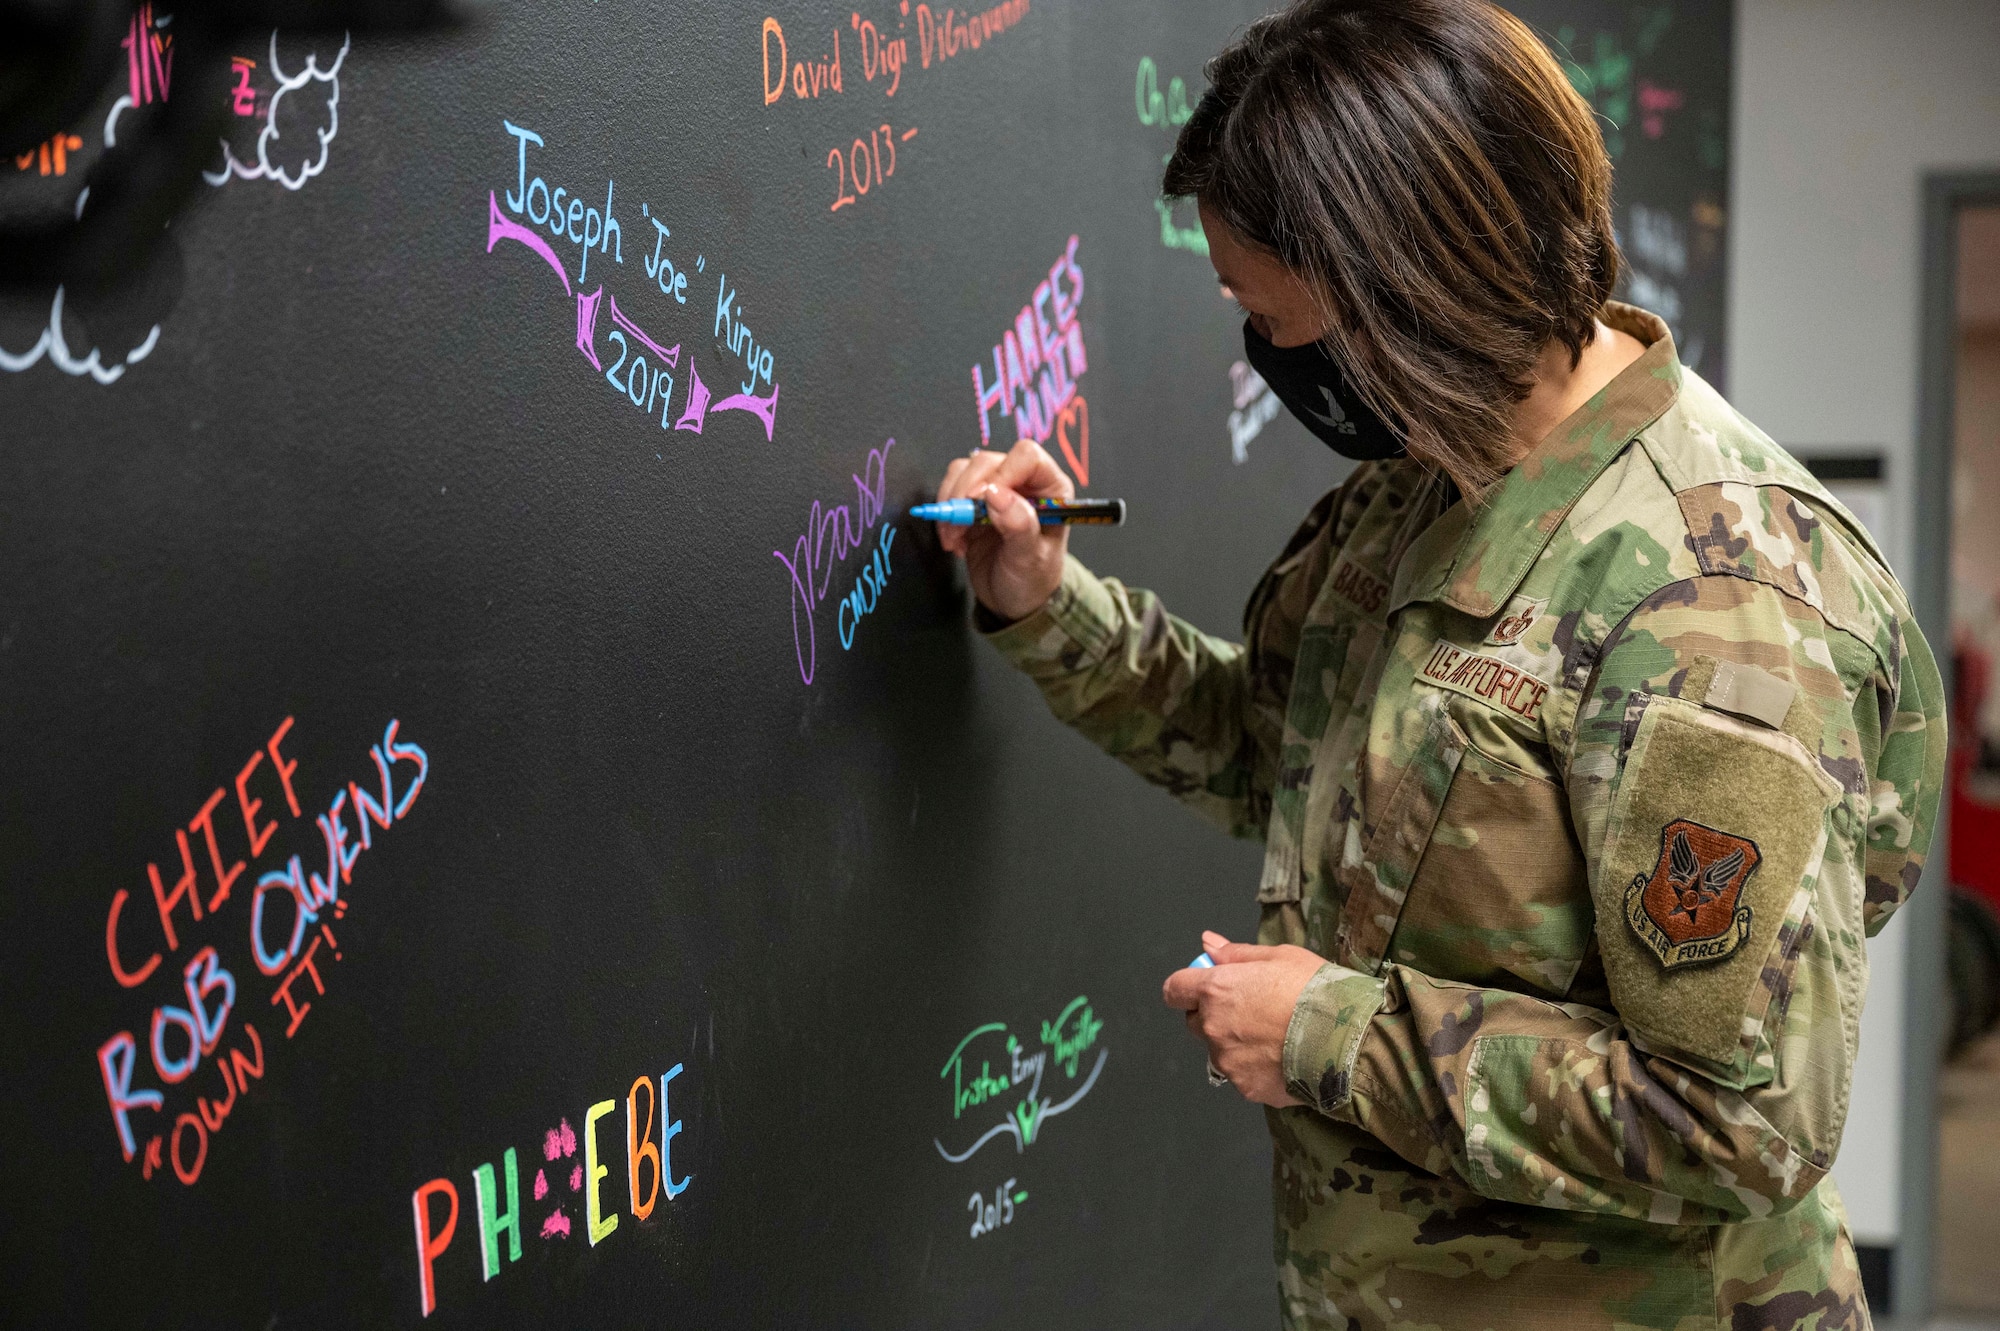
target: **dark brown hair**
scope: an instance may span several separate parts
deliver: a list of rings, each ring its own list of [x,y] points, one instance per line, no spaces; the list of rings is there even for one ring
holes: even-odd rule
[[[1167,197],[1195,196],[1242,239],[1269,252],[1306,282],[1329,322],[1324,344],[1376,411],[1403,431],[1413,456],[1443,469],[1475,497],[1507,470],[1511,409],[1529,392],[1535,360],[1555,340],[1579,359],[1620,270],[1611,214],[1611,166],[1592,112],[1527,25],[1487,0],[1297,0],[1254,24],[1207,65],[1210,87],[1181,131],[1162,183]]]

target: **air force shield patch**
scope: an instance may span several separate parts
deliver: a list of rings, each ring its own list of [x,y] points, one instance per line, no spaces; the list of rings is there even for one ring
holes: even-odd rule
[[[1625,892],[1625,913],[1630,929],[1666,970],[1723,960],[1735,953],[1749,937],[1752,910],[1738,904],[1744,888],[1762,858],[1755,842],[1684,819],[1676,819],[1662,828],[1660,856],[1650,874],[1636,875]]]

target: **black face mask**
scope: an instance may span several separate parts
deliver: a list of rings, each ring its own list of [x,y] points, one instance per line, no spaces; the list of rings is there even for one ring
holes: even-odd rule
[[[1343,374],[1318,341],[1287,349],[1274,346],[1246,320],[1243,330],[1247,362],[1262,377],[1295,418],[1341,456],[1358,461],[1382,460],[1406,455],[1404,441],[1349,387]]]

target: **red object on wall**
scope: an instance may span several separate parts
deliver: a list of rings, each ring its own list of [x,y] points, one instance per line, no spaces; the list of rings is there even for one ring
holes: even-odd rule
[[[1956,654],[1957,691],[1951,715],[1951,744],[1949,756],[1950,816],[1949,868],[1952,882],[1984,898],[1996,911],[2000,911],[2000,772],[1974,779],[1982,748],[1976,725],[1992,674],[1992,659],[1978,647],[1961,638]]]

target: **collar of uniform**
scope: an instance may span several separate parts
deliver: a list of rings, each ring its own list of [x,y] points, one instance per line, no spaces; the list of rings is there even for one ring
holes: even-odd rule
[[[1444,555],[1451,533],[1462,533],[1453,557],[1411,562],[1420,570],[1393,599],[1392,610],[1414,601],[1439,600],[1479,619],[1493,616],[1505,605],[1576,502],[1596,478],[1638,434],[1671,406],[1680,390],[1682,372],[1669,330],[1658,316],[1619,302],[1607,302],[1599,317],[1608,325],[1638,338],[1649,348],[1592,398],[1559,424],[1491,489],[1479,507],[1452,521],[1467,505],[1463,500],[1410,552],[1414,557],[1427,545]]]

